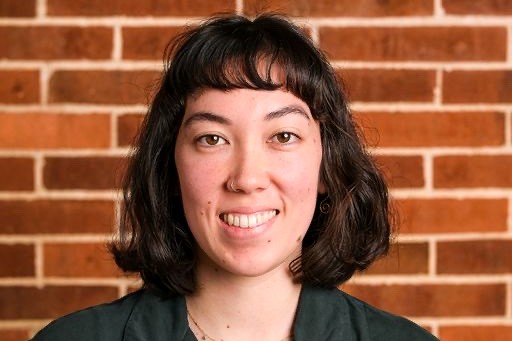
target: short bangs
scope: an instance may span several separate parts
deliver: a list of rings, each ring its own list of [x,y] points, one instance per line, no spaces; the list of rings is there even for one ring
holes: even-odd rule
[[[266,90],[285,89],[306,102],[314,115],[318,95],[317,86],[322,80],[325,73],[325,58],[314,46],[311,40],[307,39],[302,31],[296,26],[276,15],[263,15],[252,21],[239,15],[218,19],[213,22],[208,22],[179,36],[167,53],[170,63],[167,81],[183,99],[200,89],[209,88],[228,90],[240,88]],[[178,51],[173,50],[179,45]]]

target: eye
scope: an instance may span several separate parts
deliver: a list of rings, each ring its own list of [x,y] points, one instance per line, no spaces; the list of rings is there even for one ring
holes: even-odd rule
[[[299,138],[296,134],[289,132],[283,131],[285,132],[280,132],[274,135],[273,135],[271,140],[272,142],[276,142],[280,144],[288,144],[293,142],[297,139]]]
[[[213,134],[208,134],[200,137],[199,137],[197,141],[201,144],[209,146],[213,146],[217,145],[226,144],[227,142],[225,139],[217,135]]]

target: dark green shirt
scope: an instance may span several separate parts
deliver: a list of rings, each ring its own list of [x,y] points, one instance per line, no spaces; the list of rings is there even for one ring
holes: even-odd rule
[[[162,299],[144,290],[140,290],[113,302],[86,309],[63,317],[49,324],[34,337],[33,341],[83,341],[87,340],[102,341],[197,341],[188,325],[185,299],[182,295],[168,299]],[[301,294],[293,332],[295,341],[357,341],[377,340],[410,341],[437,340],[436,338],[409,320],[384,312],[336,289],[324,289],[304,287]]]

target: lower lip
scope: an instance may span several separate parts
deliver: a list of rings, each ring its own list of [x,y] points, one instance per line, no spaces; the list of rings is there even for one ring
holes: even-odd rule
[[[226,235],[232,239],[244,240],[248,240],[257,238],[262,236],[270,229],[278,215],[275,215],[274,217],[262,224],[254,227],[249,228],[243,228],[227,224],[227,223],[223,221],[220,217],[218,218],[223,229]]]

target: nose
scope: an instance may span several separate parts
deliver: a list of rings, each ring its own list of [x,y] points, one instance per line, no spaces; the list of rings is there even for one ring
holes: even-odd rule
[[[228,189],[236,192],[249,193],[266,189],[270,185],[270,180],[268,170],[268,165],[269,161],[265,155],[264,151],[254,147],[250,147],[237,150],[234,154],[232,160],[232,171],[226,185]]]

